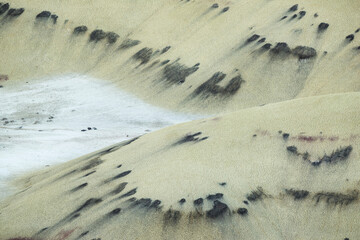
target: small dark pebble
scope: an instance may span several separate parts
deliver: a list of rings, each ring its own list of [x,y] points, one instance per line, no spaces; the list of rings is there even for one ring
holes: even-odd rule
[[[354,32],[356,33],[360,32],[360,28],[359,28]]]
[[[111,215],[113,215],[111,216],[119,214],[121,212],[121,208],[117,208],[113,210],[108,214]]]
[[[90,130],[93,128],[89,127],[86,129]]]
[[[287,17],[288,16],[283,16],[280,20],[280,21],[286,19]]]
[[[51,16],[51,12],[47,11],[43,11],[36,16],[37,19],[42,18],[49,18]]]
[[[253,137],[256,137],[258,135],[254,134]]]
[[[85,129],[80,130],[83,132],[84,132],[87,130]]]
[[[88,231],[82,233],[81,232],[80,237],[82,237],[88,234],[90,232]]]
[[[326,23],[323,22],[319,24],[318,29],[319,32],[324,31],[330,26],[328,25],[330,24]]]
[[[161,65],[164,65],[170,62],[170,60],[163,60],[165,61],[161,62]]]
[[[223,182],[218,184],[221,186],[225,186],[226,184],[226,182]]]
[[[161,203],[161,201],[159,200],[155,200],[150,206],[150,208],[158,208]]]
[[[245,208],[239,208],[237,211],[238,214],[241,215],[247,215],[248,214],[248,210]]]
[[[226,7],[222,9],[222,11],[223,13],[228,11],[229,9],[229,7]]]
[[[298,4],[296,4],[292,6],[288,11],[292,11],[293,12],[298,10]]]
[[[316,18],[319,16],[316,12],[314,15],[315,19]]]
[[[264,44],[261,48],[265,50],[269,50],[271,48],[272,44],[268,43]]]
[[[346,40],[348,40],[350,42],[354,40],[354,35],[353,34],[349,34],[351,35],[346,36]]]
[[[300,11],[299,13],[300,17],[298,18],[302,18],[306,15],[306,11]]]
[[[287,151],[294,153],[297,153],[297,147],[295,146],[288,146],[287,149]]]
[[[179,200],[179,203],[182,204],[186,202],[186,199],[182,198],[183,199]]]
[[[210,218],[214,219],[221,216],[229,210],[227,209],[229,209],[227,205],[217,200],[215,200],[212,209],[206,212],[206,216]]]
[[[252,42],[258,39],[259,37],[260,39],[260,36],[256,34],[252,35],[249,39],[248,37],[247,42],[248,43]]]
[[[287,140],[289,138],[289,134],[287,133],[285,133],[282,135],[284,140]]]
[[[318,162],[312,162],[311,164],[314,166],[319,166],[321,163],[321,161],[316,161]]]
[[[221,193],[217,193],[215,194],[209,195],[205,198],[208,200],[214,200],[219,199],[223,197],[223,194]]]
[[[218,8],[220,6],[216,3],[212,5],[211,8]]]
[[[247,205],[249,204],[249,202],[245,200],[245,201],[242,202]]]
[[[258,42],[258,43],[262,43],[265,42],[266,38],[261,38]]]
[[[294,14],[291,19],[293,19],[297,18],[297,14]]]
[[[201,198],[199,198],[194,201],[194,205],[202,205],[203,203],[203,199]]]

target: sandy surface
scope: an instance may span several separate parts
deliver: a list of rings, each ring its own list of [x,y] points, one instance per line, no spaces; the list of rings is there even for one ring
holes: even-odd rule
[[[38,120],[27,109],[49,107],[39,121],[51,120],[40,127],[46,129],[62,128],[64,132],[49,132],[42,136],[24,135],[14,129],[1,128],[0,143],[6,148],[5,157],[28,157],[21,148],[31,149],[32,154],[42,154],[55,161],[87,152],[85,156],[18,177],[14,184],[17,192],[0,202],[0,239],[58,240],[63,239],[344,239],[360,239],[359,212],[360,82],[360,29],[360,2],[356,0],[336,1],[255,0],[251,1],[133,1],[50,0],[42,1],[10,0],[11,7],[26,9],[19,17],[0,15],[0,89],[1,113],[16,117],[14,127],[25,119]],[[144,131],[154,111],[161,127],[186,120],[185,113],[217,115],[213,117],[176,125],[135,138],[130,137]],[[120,103],[123,98],[134,102],[134,113],[122,123]],[[133,130],[127,140],[105,147],[118,139],[111,125]],[[98,81],[72,83],[67,77],[63,82],[53,84],[54,76],[69,76],[73,74]],[[89,118],[94,120],[90,127],[100,126],[101,131],[81,132]],[[48,19],[34,19],[44,9],[58,15]],[[69,111],[74,104],[84,113],[75,117]],[[153,110],[153,105],[182,112],[177,115],[164,110]],[[3,136],[13,138],[17,148],[11,148]],[[31,79],[43,79],[31,88],[25,83]],[[88,29],[84,32],[74,34],[74,28],[84,25]],[[60,138],[64,142],[51,154],[48,149],[53,145],[58,145]],[[56,141],[42,145],[44,138]],[[76,146],[79,151],[63,150]],[[44,98],[33,97],[45,93]],[[95,29],[105,31],[94,34]]]
[[[118,89],[112,85],[101,80],[81,75],[73,74],[42,79],[31,79],[21,86],[12,86],[2,89],[0,108],[2,112],[0,123],[0,160],[0,199],[9,194],[9,184],[5,183],[15,176],[25,172],[76,158],[93,151],[129,139],[139,136],[170,125],[199,118],[204,116],[192,114],[182,114],[162,109],[146,103]]]
[[[7,74],[12,81],[37,76],[52,75],[56,73],[76,72],[86,74],[114,82],[121,88],[157,105],[184,111],[223,112],[301,97],[341,92],[356,91],[360,89],[358,78],[360,73],[359,58],[359,33],[354,32],[360,27],[360,16],[357,11],[360,7],[360,2],[356,0],[319,2],[279,0],[273,1],[264,0],[246,1],[217,1],[219,8],[211,8],[215,1],[139,1],[125,0],[120,4],[116,1],[101,2],[84,0],[78,1],[38,1],[12,0],[12,7],[25,7],[25,12],[17,18],[3,21],[1,28],[0,41],[3,56],[0,60],[0,74]],[[211,78],[218,71],[227,75],[217,86],[226,86],[234,77],[241,76],[244,81],[235,93],[227,94],[208,92],[196,93],[196,89]],[[300,60],[298,55],[290,54],[273,54],[273,51],[262,51],[261,46],[271,43],[273,48],[278,42],[285,42],[291,50],[299,46],[307,46],[315,49],[317,56]],[[188,75],[183,83],[178,79],[172,80],[166,79],[165,69],[167,65],[173,66],[177,59],[179,64],[190,68],[199,63],[198,70]],[[117,33],[119,37],[115,43],[109,44],[106,38],[97,42],[89,42],[90,33],[96,29]],[[58,15],[57,23],[53,25],[52,21],[36,21],[35,16],[44,9]],[[143,48],[151,49],[147,64],[140,64],[142,60],[134,60],[133,56]],[[125,38],[141,41],[138,45],[118,50]],[[84,34],[73,35],[74,27],[86,25],[89,29]],[[317,27],[323,22],[330,25],[327,29],[319,32]],[[289,13],[288,9],[295,4],[299,4],[296,11]],[[249,38],[256,34],[260,37],[255,41],[247,42]],[[344,38],[353,33],[353,42]],[[300,19],[300,11],[306,11],[305,16]],[[166,53],[161,52],[167,46],[171,47]],[[229,7],[229,11],[221,12],[225,7]],[[171,61],[167,64],[161,65],[165,60]],[[261,38],[267,38],[262,42],[258,42]]]
[[[358,215],[359,165],[360,130],[356,121],[360,116],[359,108],[360,94],[353,93],[303,99],[257,107],[218,117],[186,123],[148,134],[130,142],[124,142],[58,166],[25,177],[17,183],[21,187],[19,193],[1,203],[0,230],[4,237],[24,236],[45,239],[54,239],[62,232],[72,232],[68,239],[75,239],[83,233],[88,232],[84,238],[116,239],[120,234],[124,239],[163,238],[181,239],[186,238],[217,239],[221,237],[227,239],[342,239],[346,237],[356,239],[360,220]],[[215,201],[206,199],[210,194],[222,193],[218,200],[227,206],[226,210],[214,218],[208,217]],[[350,149],[348,154],[337,156],[334,152],[346,149]],[[246,208],[249,212],[245,215],[237,214],[238,208]],[[290,190],[308,192],[300,198]],[[331,156],[329,161],[323,159],[319,166],[313,165],[325,156]],[[205,199],[199,206],[193,203],[199,198]],[[296,152],[288,150],[289,146],[297,147]],[[178,202],[183,198],[187,201],[182,204]],[[252,190],[258,193],[252,196]]]

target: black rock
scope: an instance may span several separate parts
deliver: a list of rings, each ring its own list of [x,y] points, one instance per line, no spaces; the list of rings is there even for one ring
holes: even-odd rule
[[[242,202],[247,205],[249,204],[249,202],[245,200],[245,201]]]
[[[326,30],[329,26],[329,25],[330,24],[326,23],[323,22],[319,24],[318,28],[318,32],[321,32]]]
[[[82,25],[84,26],[79,26],[74,28],[73,34],[80,34],[84,33],[88,30],[87,26]]]
[[[297,14],[294,14],[291,19],[293,19],[297,18]]]
[[[194,205],[202,205],[203,203],[203,199],[201,198],[199,198],[194,201]]]
[[[316,12],[314,15],[315,19],[316,18],[319,16]]]
[[[225,186],[226,184],[226,182],[223,182],[218,184],[221,186]]]
[[[286,194],[290,195],[294,197],[294,200],[299,200],[304,199],[309,195],[309,191],[303,190],[286,189],[285,190]]]
[[[242,79],[242,78],[240,74],[239,74],[231,79],[225,87],[218,85],[226,76],[227,75],[221,72],[216,72],[211,78],[202,84],[196,89],[194,90],[193,95],[193,96],[197,96],[199,95],[204,98],[207,98],[211,96],[229,97],[235,94],[240,88],[242,83],[246,81]]]
[[[215,202],[214,200],[213,208],[210,210],[206,212],[206,216],[213,219],[218,217],[221,216],[228,211],[228,206],[225,204],[217,200]]]
[[[293,12],[298,10],[298,4],[293,5],[288,11],[290,12]]]
[[[132,205],[134,208],[134,206],[145,207],[149,207],[151,204],[152,200],[149,198],[142,198],[140,199],[135,201]]]
[[[172,46],[166,46],[166,47],[162,49],[161,54],[163,54],[167,52],[171,47]]]
[[[150,206],[150,208],[154,208],[158,209],[161,203],[161,201],[160,200],[157,200],[153,201],[153,202]]]
[[[280,20],[280,21],[285,19],[289,16],[283,16]]]
[[[182,204],[186,202],[186,199],[182,198],[183,199],[179,200],[179,203]]]
[[[345,37],[347,38],[344,38],[350,42],[353,41],[355,36],[353,35],[355,34],[351,34]]]
[[[260,36],[256,34],[254,34],[254,35],[247,39],[247,43],[249,43],[255,41],[260,38]]]
[[[145,64],[150,61],[153,51],[151,48],[144,47],[146,48],[143,48],[133,55],[133,59],[141,61],[141,64]]]
[[[289,54],[291,53],[291,49],[289,48],[288,44],[284,42],[279,42],[281,43],[277,43],[275,47],[271,49],[271,53],[275,55],[284,55]]]
[[[4,14],[10,7],[9,3],[5,3],[7,4],[0,4],[0,15]]]
[[[299,57],[299,59],[307,59],[315,57],[317,54],[316,50],[314,48],[303,46],[297,46],[292,52],[293,54]]]
[[[53,24],[56,24],[58,17],[56,14],[53,14],[50,16],[53,21]]]
[[[248,214],[248,210],[245,208],[239,208],[237,211],[237,212],[239,215],[243,215],[243,216]]]
[[[306,11],[300,11],[299,14],[300,18],[299,16],[300,19],[304,17],[306,15]]]
[[[258,43],[262,43],[266,41],[266,38],[261,38],[258,42]]]
[[[287,151],[294,153],[297,153],[297,147],[295,146],[288,146],[287,149]]]
[[[119,214],[121,212],[121,208],[117,208],[108,213],[109,216],[113,216]]]
[[[228,11],[229,9],[229,7],[224,7],[226,8],[223,8],[221,12],[223,13]]]
[[[98,30],[94,30],[90,35],[90,41],[94,41],[97,42],[105,38],[106,38],[107,34],[102,30],[100,29],[96,29]]]
[[[259,200],[263,198],[263,196],[267,196],[266,195],[261,187],[258,187],[257,189],[246,195],[247,200],[251,201],[252,202],[258,201]]]
[[[161,61],[161,65],[165,65],[171,61],[169,60],[164,60],[162,63]]]
[[[323,162],[319,161],[314,162],[310,163],[314,166],[318,166]]]
[[[268,43],[265,44],[260,48],[264,50],[269,50],[271,48],[272,44]]]
[[[212,194],[207,196],[206,199],[209,200],[215,200],[219,199],[223,197],[223,194],[221,193],[215,193],[217,194]]]
[[[289,133],[283,133],[283,135],[282,135],[284,140],[287,140],[289,137]]]
[[[218,8],[220,6],[216,3],[212,5],[211,8]]]
[[[50,17],[51,16],[51,12],[47,11],[43,11],[37,15],[36,18],[37,19],[46,19]]]
[[[198,66],[188,67],[184,65],[177,62],[173,62],[173,63],[166,66],[165,67],[163,71],[163,76],[165,80],[169,83],[175,84],[179,84],[184,83],[187,77],[192,74],[196,72],[199,68]]]
[[[25,10],[24,8],[20,8],[16,9],[11,8],[7,13],[7,16],[16,17],[21,15]]]
[[[108,31],[107,36],[108,43],[112,44],[116,42],[119,37],[119,35],[113,32],[109,32]]]
[[[360,32],[360,28],[359,28],[354,32],[356,33]]]

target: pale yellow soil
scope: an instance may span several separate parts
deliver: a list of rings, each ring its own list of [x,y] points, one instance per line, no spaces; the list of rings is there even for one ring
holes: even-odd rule
[[[243,1],[217,1],[219,8],[210,8],[216,1],[143,1],[137,0],[109,1],[77,0],[45,1],[11,0],[11,7],[25,7],[25,12],[17,18],[9,20],[0,15],[0,75],[8,75],[9,80],[1,83],[5,88],[9,85],[22,84],[32,78],[75,72],[100,78],[155,105],[186,112],[211,113],[216,117],[177,125],[142,136],[132,142],[124,142],[77,159],[24,176],[17,180],[18,193],[0,202],[0,239],[23,237],[38,239],[296,239],[360,239],[360,217],[359,213],[360,169],[359,159],[360,135],[360,50],[356,49],[360,44],[360,33],[354,33],[360,27],[360,1],[251,0]],[[233,77],[240,75],[244,81],[235,93],[226,95],[216,94],[194,94],[195,90],[217,72],[227,73],[226,77],[218,86],[225,87]],[[291,49],[300,46],[313,47],[317,54],[314,58],[300,60],[292,54],[280,56],[258,51],[264,43],[271,43],[273,48],[278,42],[286,42]],[[189,68],[200,62],[199,69],[187,77],[184,83],[169,83],[164,80],[165,65],[158,63],[168,59],[170,63],[177,61]],[[108,44],[105,39],[95,43],[88,40],[93,29],[116,32],[120,36],[115,44]],[[172,46],[167,53],[153,55],[147,63],[142,65],[132,56],[144,47],[161,50],[167,46]],[[208,216],[214,202],[206,199],[208,194],[223,193],[221,201],[228,208],[214,219]],[[35,16],[45,9],[59,16],[57,23],[35,21]],[[301,19],[289,20],[294,13],[286,12],[295,2],[307,14]],[[117,50],[121,43],[128,38],[141,41],[140,45],[124,50]],[[73,36],[73,29],[80,25],[86,25],[89,29],[83,36]],[[244,44],[254,33],[266,38],[265,42]],[[146,198],[162,201],[157,207],[146,206]],[[317,29],[322,21],[331,25],[321,35]],[[299,200],[291,195],[291,190],[307,192]],[[350,150],[346,156],[334,157],[333,152]],[[324,156],[332,156],[331,161],[315,166]],[[250,199],[252,190],[261,195],[256,201]],[[199,206],[194,205],[194,199],[203,198],[205,202]],[[356,39],[349,43],[344,37],[353,33]],[[238,208],[247,208],[247,215],[237,214]],[[288,146],[296,146],[296,153],[289,151]],[[118,198],[132,190],[134,194]],[[221,13],[223,7],[230,7],[227,12]],[[178,202],[181,198],[187,199],[183,205]],[[279,20],[287,14],[287,19]]]

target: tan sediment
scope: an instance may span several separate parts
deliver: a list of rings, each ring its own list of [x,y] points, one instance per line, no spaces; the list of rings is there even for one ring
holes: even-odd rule
[[[359,154],[360,140],[359,49],[359,35],[351,42],[346,42],[345,37],[360,27],[359,1],[243,1],[217,1],[219,8],[211,9],[215,1],[93,1],[35,1],[15,0],[10,2],[12,7],[25,7],[25,12],[17,18],[0,24],[0,73],[10,77],[3,86],[21,84],[29,79],[74,72],[103,79],[156,105],[186,112],[200,112],[222,114],[212,118],[173,126],[141,137],[131,142],[124,142],[60,165],[29,174],[15,181],[19,192],[0,203],[0,239],[26,237],[36,239],[293,239],[359,239]],[[316,49],[316,57],[300,60],[294,54],[274,55],[271,51],[259,52],[260,47],[267,42],[275,46],[279,42],[286,42],[291,49],[301,45]],[[178,63],[191,72],[182,83],[172,83],[164,79],[164,60],[170,60],[167,67],[179,58]],[[89,34],[96,29],[115,32],[120,36],[115,44],[106,44],[106,40],[89,43]],[[147,64],[141,64],[132,56],[145,47],[160,51],[167,46],[172,46],[166,53],[152,56]],[[229,208],[213,219],[208,214],[214,204],[205,197],[217,193],[225,194],[219,200]],[[217,72],[228,74],[220,84],[207,86],[209,91],[194,95],[194,91]],[[35,21],[35,16],[45,9],[60,16],[56,24]],[[225,93],[228,82],[239,74],[244,81],[234,94]],[[351,153],[317,165],[318,160],[351,146]],[[303,19],[289,20],[293,14],[286,11],[296,3],[300,4],[298,11],[305,10],[307,15]],[[121,43],[128,38],[142,42],[127,50],[117,50]],[[73,36],[73,28],[85,24],[89,29],[83,36]],[[245,42],[256,33],[267,40],[262,44]],[[319,35],[317,28],[322,21],[331,24],[327,30]],[[157,207],[149,207],[147,198],[162,201]],[[193,202],[200,197],[204,199],[203,206],[195,206]],[[237,214],[238,208],[247,208],[248,215]],[[296,151],[288,151],[289,146],[296,146]],[[258,199],[249,201],[252,192]],[[187,200],[182,206],[178,201],[182,198]],[[227,12],[221,13],[223,7],[230,7]],[[300,199],[294,199],[305,192]],[[280,21],[285,14],[288,18]]]
[[[359,93],[348,93],[301,99],[242,110],[234,113],[178,125],[145,135],[131,142],[123,143],[69,162],[19,179],[20,192],[1,203],[0,228],[3,238],[18,236],[33,236],[42,239],[53,239],[62,231],[75,230],[68,239],[76,239],[81,233],[89,231],[85,238],[115,239],[119,236],[124,239],[182,239],[187,238],[232,239],[236,238],[259,239],[336,239],[348,236],[358,237],[358,193],[360,189],[358,176],[359,166],[358,162],[360,129],[356,121],[360,116],[357,106],[360,100]],[[330,154],[341,147],[353,146],[349,156],[337,162],[324,162],[317,167],[286,150],[287,146],[293,145],[300,151],[309,153],[311,162],[317,161],[325,154]],[[229,211],[214,219],[207,217],[206,212],[212,209],[212,201],[206,199],[208,194],[223,193],[223,198],[218,199],[229,207]],[[161,201],[161,210],[141,205],[131,208],[130,197],[138,199],[148,198]],[[309,196],[295,201],[293,196],[287,194],[286,189],[309,191]],[[248,195],[260,188],[264,195],[255,201],[247,200]],[[88,208],[77,211],[90,198],[102,200]],[[203,207],[197,208],[192,202],[200,197],[204,199]],[[124,182],[128,183],[121,192],[114,194],[110,193]],[[247,208],[249,215],[243,216],[236,213],[239,207]],[[135,188],[136,194],[121,199],[117,198]],[[172,213],[167,213],[168,209],[180,212],[181,217],[178,221]],[[111,218],[107,214],[117,208],[121,208],[121,212]],[[198,132],[202,133],[182,142],[178,140]],[[309,136],[322,136],[315,141],[303,141]],[[70,190],[86,182],[88,186],[76,191]],[[184,197],[186,201],[182,206],[177,202]],[[70,220],[75,213],[81,213],[78,218]],[[130,170],[131,171],[118,178],[113,177]],[[82,177],[93,170],[97,171],[87,177]],[[49,228],[40,234],[35,234],[45,227]],[[290,133],[286,140],[283,133]],[[95,165],[94,159],[102,159]],[[221,182],[226,182],[226,186],[219,186]],[[246,199],[250,204],[243,204]]]

